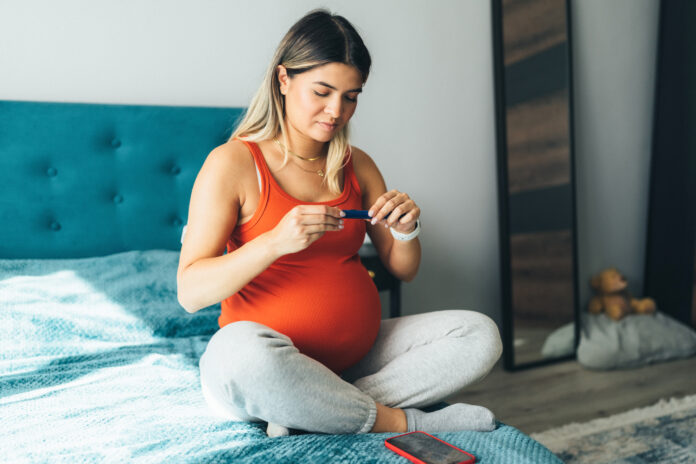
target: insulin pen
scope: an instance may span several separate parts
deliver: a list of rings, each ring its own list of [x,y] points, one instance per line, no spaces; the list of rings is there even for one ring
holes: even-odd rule
[[[342,210],[345,215],[342,219],[363,219],[368,220],[373,219],[369,215],[367,210],[353,210],[347,209],[349,210]],[[384,219],[388,218],[391,212],[384,217]],[[402,218],[405,214],[401,216]]]
[[[345,214],[342,219],[364,219],[368,220],[372,218],[368,215],[368,210],[353,210],[347,209],[349,210],[343,210],[344,215]]]

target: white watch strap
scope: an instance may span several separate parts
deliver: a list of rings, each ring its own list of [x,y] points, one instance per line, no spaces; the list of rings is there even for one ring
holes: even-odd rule
[[[397,231],[390,227],[390,231],[394,239],[401,241],[409,241],[415,238],[419,235],[421,228],[420,223],[420,219],[417,219],[415,229],[411,232],[407,234],[402,233]]]

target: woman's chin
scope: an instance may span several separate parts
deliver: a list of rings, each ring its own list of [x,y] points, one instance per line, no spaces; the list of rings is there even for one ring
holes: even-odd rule
[[[316,141],[324,143],[328,142],[332,140],[334,134],[321,133],[317,131],[318,132],[315,132],[311,133],[311,138]]]

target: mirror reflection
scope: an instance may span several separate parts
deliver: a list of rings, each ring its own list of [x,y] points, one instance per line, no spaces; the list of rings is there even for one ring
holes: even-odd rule
[[[500,56],[503,88],[505,139],[503,156],[498,157],[507,175],[499,192],[506,197],[506,209],[507,231],[509,306],[506,311],[510,352],[506,362],[509,368],[574,355],[574,330],[572,326],[576,308],[574,192],[570,114],[570,64],[568,38],[568,13],[566,0],[503,0],[500,6],[500,32],[502,36]]]

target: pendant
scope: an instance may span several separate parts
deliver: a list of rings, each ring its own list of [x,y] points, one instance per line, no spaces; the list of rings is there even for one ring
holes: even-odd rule
[[[317,172],[317,173],[320,177],[324,177],[325,173],[324,173],[323,169],[319,169]]]

